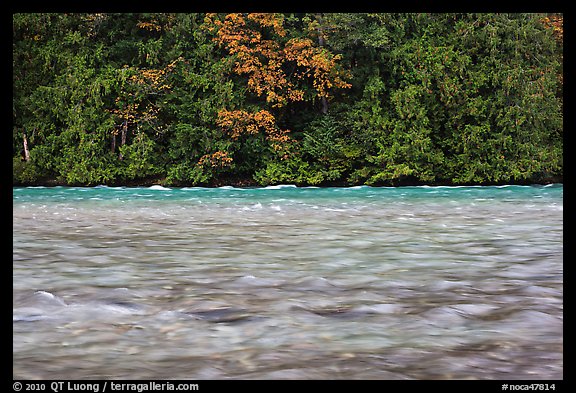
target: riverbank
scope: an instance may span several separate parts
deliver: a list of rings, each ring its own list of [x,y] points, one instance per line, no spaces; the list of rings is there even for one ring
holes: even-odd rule
[[[198,185],[187,183],[170,184],[164,176],[152,176],[144,178],[103,183],[103,185],[112,186],[141,187],[156,185],[175,187],[188,187],[192,186],[215,187],[231,186],[234,187],[255,187],[268,185],[270,184],[260,184],[253,179],[249,178],[235,177],[230,177],[214,179],[206,184]],[[559,183],[563,183],[563,176],[549,176],[538,178],[530,179],[519,181],[512,180],[500,182],[460,183],[447,181],[425,182],[410,178],[401,179],[393,182],[382,182],[378,184],[372,184],[372,186],[483,186],[518,185],[542,185]],[[64,186],[91,187],[98,184],[91,184],[69,183],[63,180],[52,178],[43,178],[33,182],[17,182],[13,181],[13,187],[43,186],[47,187]],[[295,184],[299,186],[342,187],[349,187],[367,185],[364,183],[356,183],[341,181],[332,181],[319,184],[307,184],[309,183]]]

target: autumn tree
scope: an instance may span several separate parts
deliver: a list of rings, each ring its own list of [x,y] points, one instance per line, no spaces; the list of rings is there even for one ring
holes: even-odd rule
[[[554,13],[543,17],[540,19],[541,23],[545,26],[547,30],[551,31],[558,44],[558,50],[560,61],[560,66],[558,72],[558,79],[560,84],[558,94],[561,98],[563,93],[563,39],[564,38],[563,31],[563,14]]]
[[[261,132],[265,135],[271,149],[281,159],[288,159],[294,140],[289,136],[290,131],[277,126],[276,114],[281,114],[281,109],[292,103],[329,98],[332,90],[347,88],[351,85],[346,82],[343,70],[337,64],[340,57],[314,44],[311,39],[304,37],[287,37],[282,15],[269,13],[256,13],[242,14],[234,13],[220,17],[215,14],[207,14],[204,27],[214,35],[214,41],[233,58],[233,74],[247,77],[247,89],[256,96],[265,98],[264,108],[255,110],[222,108],[217,115],[217,124],[228,132],[233,139],[237,139],[241,135],[257,134]]]
[[[158,116],[159,108],[154,96],[160,96],[168,93],[172,87],[167,79],[168,74],[172,71],[176,64],[181,59],[176,59],[165,67],[160,69],[144,69],[127,66],[118,71],[120,89],[114,101],[114,107],[110,110],[115,116],[117,120],[116,127],[112,130],[111,151],[115,151],[117,135],[121,134],[120,147],[126,144],[129,128],[133,128],[133,135],[139,135],[144,127],[150,129],[157,135],[163,132]],[[118,158],[122,159],[121,151]]]
[[[329,97],[331,88],[346,88],[351,86],[344,79],[344,72],[337,66],[337,62],[341,57],[315,45],[311,39],[296,37],[286,39],[286,32],[283,26],[283,18],[281,14],[261,13],[252,13],[248,14],[228,14],[221,20],[214,14],[207,14],[206,19],[206,28],[215,33],[215,41],[226,49],[230,55],[234,56],[234,72],[240,75],[248,75],[248,88],[258,96],[264,95],[272,107],[281,107],[291,102],[320,97]],[[312,83],[312,90],[307,89],[306,83]]]

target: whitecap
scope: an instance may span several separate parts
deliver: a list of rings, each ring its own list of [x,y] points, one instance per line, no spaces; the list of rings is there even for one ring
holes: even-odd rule
[[[259,202],[256,203],[256,204],[248,206],[243,206],[241,209],[241,211],[249,211],[257,209],[262,209],[262,204]]]
[[[153,185],[149,187],[148,188],[148,189],[153,190],[171,190],[171,188],[169,188],[159,185]]]
[[[298,290],[312,291],[317,290],[323,290],[335,287],[330,281],[323,277],[308,277],[296,283],[295,284],[294,288]]]
[[[242,286],[277,286],[283,284],[283,281],[279,279],[257,277],[253,275],[245,275],[235,280],[234,284]]]
[[[264,187],[263,189],[274,189],[291,188],[297,188],[297,186],[293,184],[280,184],[278,185],[273,185]]]
[[[354,311],[365,313],[376,314],[387,314],[398,313],[403,311],[403,306],[396,304],[374,304],[372,305],[364,305],[354,308]]]
[[[57,304],[60,305],[66,306],[66,303],[60,298],[49,292],[41,290],[34,292],[34,294],[38,297],[52,301]]]
[[[110,312],[118,314],[141,314],[144,312],[143,307],[136,304],[127,303],[123,302],[115,302],[117,303],[112,303],[99,305],[94,311],[98,310],[99,311],[103,311],[107,313]],[[93,304],[88,307],[93,308]]]
[[[56,296],[49,292],[41,290],[39,290],[34,293],[37,295],[44,296],[50,299],[56,298],[54,297]]]
[[[460,312],[465,316],[482,316],[499,308],[498,306],[486,304],[458,304],[451,307]]]

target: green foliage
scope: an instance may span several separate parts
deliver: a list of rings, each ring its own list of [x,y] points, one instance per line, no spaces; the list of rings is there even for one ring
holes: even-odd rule
[[[325,179],[324,175],[321,171],[313,170],[312,166],[307,162],[302,160],[299,156],[295,158],[281,161],[269,162],[264,169],[257,171],[254,178],[260,185],[281,184],[314,185],[321,184]]]
[[[155,175],[162,173],[162,169],[158,165],[157,161],[159,156],[155,151],[155,143],[144,133],[139,133],[131,143],[120,147],[119,150],[123,158],[123,163],[126,165],[122,172],[123,177],[130,179],[137,179]]]
[[[314,178],[315,184],[326,183],[343,183],[347,180],[350,173],[355,169],[355,165],[362,157],[363,150],[351,134],[348,128],[343,126],[346,123],[340,118],[338,114],[328,114],[318,117],[309,124],[306,130],[303,134],[300,151],[303,157],[312,164],[311,167],[315,172],[314,176],[307,176]]]
[[[167,181],[167,185],[175,185],[177,186],[187,184],[195,186],[206,185],[212,178],[212,174],[203,167],[198,165],[192,165],[188,163],[180,163],[171,166],[168,172]]]
[[[38,167],[31,161],[27,162],[16,156],[17,157],[13,157],[13,181],[15,185],[26,184],[33,184],[39,180],[40,180],[41,176],[38,172]]]
[[[215,41],[216,33],[208,27],[206,14],[77,14],[13,14],[13,184],[39,184],[50,181],[78,185],[133,183],[152,177],[173,185],[208,185],[231,180],[253,180],[261,184],[292,183],[304,185],[356,184],[393,185],[420,183],[465,184],[545,181],[563,178],[562,39],[545,14],[427,14],[307,13],[286,15],[273,21],[282,21],[285,35],[274,33],[272,26],[261,26],[261,56],[238,58],[251,50],[232,45],[235,37],[219,37],[241,52],[232,53]],[[221,110],[269,113],[276,123],[264,132],[246,132],[234,136],[217,122]],[[314,61],[316,72],[333,65],[351,88],[330,87],[327,99],[318,96],[314,73],[303,64]],[[269,75],[285,75],[284,86],[293,86],[304,91],[301,101],[296,95],[277,106],[254,87],[274,86]],[[318,55],[285,62],[276,70],[271,47],[284,48],[289,41],[305,43],[308,38],[315,44],[308,51]],[[24,133],[27,137],[30,161],[22,161]],[[248,75],[237,72],[238,64],[250,71]],[[252,27],[259,25],[252,19],[246,18]]]

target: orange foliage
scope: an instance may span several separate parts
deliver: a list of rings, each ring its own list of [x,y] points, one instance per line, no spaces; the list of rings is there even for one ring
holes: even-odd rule
[[[272,27],[275,33],[282,37],[284,37],[286,33],[283,27],[283,19],[280,14],[266,13],[250,13],[247,17],[251,20],[256,22],[262,26],[267,27]]]
[[[198,162],[198,165],[205,166],[209,166],[213,168],[222,168],[229,167],[233,161],[232,158],[228,157],[228,153],[221,151],[214,152],[216,153],[203,155]]]
[[[328,97],[328,90],[333,87],[340,88],[348,88],[352,86],[343,80],[340,74],[334,71],[335,62],[342,57],[339,55],[333,55],[324,49],[313,46],[313,40],[293,38],[287,42],[284,51],[285,56],[288,61],[293,61],[300,67],[300,71],[295,71],[295,76],[300,79],[304,77],[312,77],[313,85],[319,97]]]
[[[136,118],[135,113],[137,113],[137,109],[138,105],[133,103],[125,105],[122,109],[112,109],[111,112],[117,116],[121,122],[127,121],[128,122],[134,122]],[[120,96],[115,99],[115,104],[119,104],[120,100]]]
[[[217,124],[224,129],[228,131],[233,139],[238,139],[241,135],[248,134],[254,135],[262,132],[266,135],[266,139],[270,142],[273,149],[278,152],[282,152],[286,153],[289,144],[293,141],[289,135],[289,130],[282,130],[276,124],[275,118],[270,112],[263,110],[251,113],[243,110],[237,110],[229,111],[225,109],[218,112]]]
[[[281,107],[291,102],[302,101],[305,97],[303,86],[310,82],[317,97],[328,98],[331,88],[348,88],[352,86],[345,81],[337,66],[340,56],[335,56],[323,48],[316,47],[312,40],[304,38],[293,38],[286,41],[281,38],[286,36],[282,15],[270,13],[253,13],[247,14],[234,13],[226,15],[221,21],[215,14],[206,14],[204,27],[215,35],[214,40],[233,56],[233,72],[239,75],[248,75],[247,87],[258,96],[265,96],[267,102],[274,108]],[[282,130],[276,124],[276,119],[269,111],[261,110],[253,113],[242,110],[229,111],[223,108],[218,114],[217,124],[229,133],[232,139],[236,139],[243,135],[251,135],[263,133],[273,149],[281,159],[286,159],[294,141],[289,135],[289,130]]]
[[[147,90],[157,92],[170,90],[172,86],[165,81],[167,75],[172,72],[177,63],[184,59],[181,57],[167,65],[164,69],[139,69],[136,74],[133,75],[129,78],[132,83],[146,87]]]
[[[239,75],[248,74],[248,87],[259,96],[266,95],[266,101],[274,107],[281,107],[289,102],[300,101],[304,99],[304,91],[298,87],[304,77],[312,78],[312,84],[319,97],[328,97],[328,90],[333,87],[342,88],[351,87],[343,79],[336,69],[336,62],[341,57],[333,55],[324,49],[313,46],[313,42],[308,39],[291,39],[282,45],[280,40],[268,39],[264,38],[260,30],[270,27],[277,36],[284,37],[286,33],[283,27],[283,20],[281,15],[268,13],[253,13],[245,15],[236,13],[226,15],[223,21],[216,18],[215,14],[207,14],[205,21],[207,29],[216,33],[215,41],[226,48],[231,55],[235,55],[234,72]],[[294,70],[290,79],[283,70],[290,68]],[[249,26],[247,20],[255,23],[256,27]]]
[[[242,110],[229,111],[224,109],[218,113],[217,124],[221,127],[228,130],[232,138],[236,139],[243,134],[257,134],[262,130],[267,133],[275,127],[275,121],[274,116],[267,111],[263,110],[254,113],[250,113]]]
[[[137,25],[139,28],[144,29],[151,31],[161,31],[162,29],[163,28],[159,25],[155,23],[157,21],[147,22],[141,22],[143,21],[139,22],[138,21]]]
[[[552,29],[553,34],[555,38],[560,45],[563,45],[563,14],[554,14],[540,19],[546,29]],[[558,79],[561,85],[563,85],[563,73],[558,73]],[[563,59],[563,53],[560,58]]]
[[[180,57],[168,65],[163,69],[135,69],[125,66],[125,70],[132,70],[134,73],[126,79],[132,87],[127,89],[123,85],[120,95],[115,98],[116,108],[111,110],[118,118],[120,122],[137,123],[142,121],[151,123],[158,118],[158,109],[152,102],[148,101],[146,105],[142,106],[142,99],[136,91],[132,88],[136,86],[140,93],[149,94],[156,94],[169,92],[172,87],[165,78],[172,72],[178,62],[184,59]],[[121,101],[126,101],[122,105]]]
[[[542,18],[541,21],[546,28],[551,28],[556,39],[561,43],[563,42],[563,15],[559,14],[555,14],[547,17]]]

